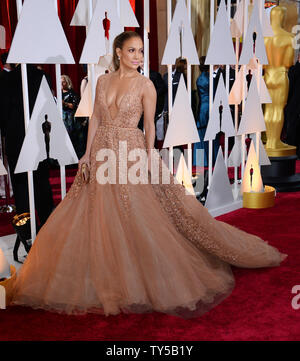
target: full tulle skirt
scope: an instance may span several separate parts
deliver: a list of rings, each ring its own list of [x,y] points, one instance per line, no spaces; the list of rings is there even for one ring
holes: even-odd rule
[[[91,178],[89,184],[84,184],[79,171],[67,196],[57,207],[40,231],[26,260],[19,273],[15,284],[12,304],[27,306],[71,314],[94,312],[106,315],[157,311],[184,317],[199,316],[218,304],[232,292],[235,283],[230,265],[249,268],[278,266],[285,256],[262,240],[229,225],[215,220],[194,196],[187,195],[182,185],[176,183],[171,175],[171,184],[119,184],[100,184],[97,180],[97,170],[102,163],[97,156],[99,150],[106,148],[118,150],[120,140],[126,140],[129,150],[138,147],[145,150],[145,138],[139,129],[115,128],[103,125],[98,127],[91,153]],[[160,164],[160,174],[165,165],[157,153]]]

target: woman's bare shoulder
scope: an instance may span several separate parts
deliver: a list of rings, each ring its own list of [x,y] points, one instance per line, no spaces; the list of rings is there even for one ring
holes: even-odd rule
[[[138,75],[141,77],[141,81],[143,86],[142,87],[142,91],[144,94],[147,93],[151,93],[155,92],[155,88],[153,82],[147,77],[141,74]]]

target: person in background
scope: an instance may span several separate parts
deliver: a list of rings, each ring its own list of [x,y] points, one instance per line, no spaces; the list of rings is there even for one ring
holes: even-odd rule
[[[174,102],[178,87],[180,80],[182,74],[186,85],[187,83],[187,64],[186,59],[182,58],[177,58],[175,64],[172,68],[172,105]],[[164,122],[164,134],[166,134],[167,129],[169,121],[168,110],[169,106],[168,105],[168,72],[163,75],[163,79],[167,90],[165,93],[164,106],[163,114]],[[187,145],[183,145],[181,146],[177,146],[173,148],[182,151],[183,153],[186,146]]]
[[[199,101],[197,120],[196,123],[200,140],[200,142],[194,143],[193,148],[193,166],[201,166],[207,168],[208,166],[209,149],[209,145],[208,141],[204,141],[204,139],[209,119],[209,65],[205,65],[205,61],[206,57],[202,56],[200,59],[200,71],[201,73],[196,82]],[[213,81],[213,92],[215,96],[215,94],[218,82],[220,77],[223,73],[221,67],[217,66],[214,66]],[[207,193],[208,177],[208,173],[206,168],[204,171],[204,190],[200,196],[201,200],[205,198]],[[217,135],[216,138],[213,142],[213,165],[217,155],[219,144],[219,139]],[[199,153],[202,148],[204,151],[204,165],[203,163],[203,159]]]
[[[63,120],[77,155],[78,155],[78,138],[77,134],[78,132],[78,128],[75,123],[75,115],[77,108],[79,104],[79,97],[74,91],[72,82],[69,76],[65,75],[62,75],[61,78],[62,95],[63,113]]]
[[[155,116],[156,138],[156,146],[159,146],[159,141],[161,140],[161,136],[160,125],[158,124],[159,120],[163,117],[163,113],[164,105],[165,94],[167,90],[164,82],[160,73],[151,69],[149,71],[149,77],[153,84],[156,90],[157,95],[157,99]],[[139,72],[144,75],[144,61],[142,61],[139,68],[138,69]],[[143,117],[143,115],[138,125],[138,129],[144,130]]]
[[[15,69],[15,64],[9,64],[7,63],[8,53],[6,52],[7,53],[2,53],[1,55],[2,71],[0,73],[1,74],[0,76],[3,76],[3,74],[10,72]]]
[[[186,76],[187,70],[187,64],[186,59],[181,58],[177,58],[175,64],[172,68],[172,94],[173,104],[174,102],[181,75],[185,76],[184,77],[185,82],[186,84],[187,74]],[[168,110],[168,91],[165,94],[164,111],[167,112]],[[163,78],[167,91],[168,89],[168,72],[163,75]]]
[[[1,54],[2,69],[0,72],[0,98],[2,99],[5,95],[7,84],[6,84],[9,73],[15,69],[15,64],[7,64],[8,53],[6,52]],[[9,198],[13,195],[11,181],[9,174],[6,176],[0,176],[0,196]],[[1,133],[0,148],[1,158],[6,169],[8,169],[7,157],[5,153],[5,139]]]
[[[85,64],[82,65],[83,70],[86,75],[82,80],[81,82],[80,89],[80,96],[82,99],[85,90],[88,84],[88,78],[87,65]]]

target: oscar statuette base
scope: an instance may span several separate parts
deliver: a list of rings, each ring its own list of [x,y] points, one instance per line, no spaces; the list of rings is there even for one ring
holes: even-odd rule
[[[284,157],[296,155],[296,149],[298,149],[294,146],[288,145],[285,146],[287,147],[278,148],[272,149],[274,148],[265,148],[268,156],[271,157]]]
[[[296,164],[297,158],[296,154],[291,156],[281,157],[270,157],[271,165],[263,166],[261,168],[261,172],[263,183],[275,187],[276,191],[281,192],[289,192],[300,191],[300,174],[296,174]]]

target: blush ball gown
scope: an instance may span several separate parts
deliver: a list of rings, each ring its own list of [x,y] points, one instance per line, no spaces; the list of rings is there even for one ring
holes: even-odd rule
[[[121,182],[101,184],[97,181],[97,168],[107,160],[99,161],[98,151],[105,148],[116,151],[118,165],[119,142],[127,142],[128,152],[134,148],[146,149],[144,133],[137,128],[143,109],[141,93],[144,86],[152,86],[150,80],[138,74],[130,91],[123,97],[116,118],[112,118],[106,102],[106,90],[109,86],[111,74],[105,74],[98,79],[93,117],[100,121],[91,149],[90,180],[88,184],[84,183],[79,171],[71,188],[64,200],[60,203],[39,232],[27,259],[18,274],[14,289],[12,305],[22,305],[70,314],[93,312],[108,315],[156,311],[188,318],[201,315],[219,303],[231,293],[234,287],[231,265],[247,268],[269,267],[278,266],[285,256],[261,239],[214,219],[195,197],[186,194],[184,187],[171,177],[171,184],[163,184],[160,178],[159,184],[121,184]],[[165,165],[157,152],[160,162],[160,174]],[[128,167],[135,163],[128,160]]]

